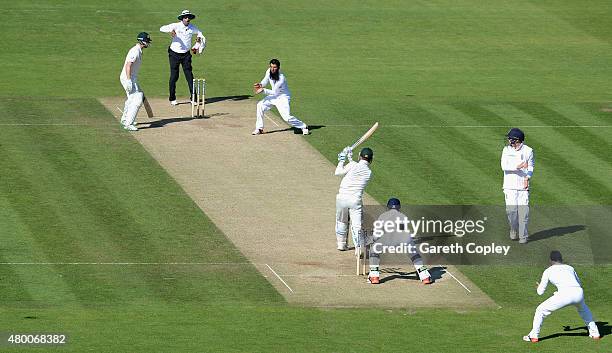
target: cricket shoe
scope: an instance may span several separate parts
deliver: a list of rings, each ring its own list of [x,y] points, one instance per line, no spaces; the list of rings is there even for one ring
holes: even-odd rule
[[[428,277],[424,279],[423,278],[422,283],[425,285],[431,284],[434,282],[431,279],[431,277]]]
[[[257,135],[264,134],[264,130],[262,129],[255,129],[251,134],[253,135]]]
[[[177,100],[172,100],[171,102],[170,100],[170,105],[175,106],[179,105],[178,104]]]
[[[306,125],[306,127],[302,129],[302,134],[305,135],[309,135],[309,129]]]
[[[536,343],[539,341],[537,337],[530,337],[528,334],[527,336],[523,336],[523,341],[529,342]]]
[[[377,271],[370,271],[368,275],[368,283],[373,284],[380,284],[380,273]]]
[[[528,243],[528,238],[524,237],[526,238],[520,238],[519,240],[519,244],[524,244]]]
[[[589,336],[593,339],[596,340],[600,340],[601,338],[601,336]]]
[[[337,246],[337,250],[340,251],[344,251],[348,250],[347,244],[345,243],[338,243]]]
[[[128,126],[124,126],[124,129],[128,131],[136,131],[139,129],[133,125],[126,125]]]

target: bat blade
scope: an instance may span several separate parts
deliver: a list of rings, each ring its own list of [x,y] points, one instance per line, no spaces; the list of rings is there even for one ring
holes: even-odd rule
[[[354,149],[365,141],[375,132],[378,127],[379,123],[377,122],[360,138],[350,147],[352,151]]]
[[[154,116],[154,114],[151,105],[145,95],[143,99],[143,104],[145,108],[146,113],[148,118],[153,118]]]

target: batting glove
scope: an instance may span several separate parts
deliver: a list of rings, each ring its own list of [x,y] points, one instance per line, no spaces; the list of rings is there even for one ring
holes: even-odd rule
[[[346,154],[344,152],[340,152],[338,155],[338,162],[344,162],[346,159]]]
[[[344,148],[343,152],[349,160],[352,160],[352,152],[351,148],[347,146],[347,147]]]

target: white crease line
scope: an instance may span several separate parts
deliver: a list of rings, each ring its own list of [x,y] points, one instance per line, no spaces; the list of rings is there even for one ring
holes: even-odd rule
[[[291,291],[292,294],[294,292],[290,286],[272,269],[268,264],[265,264],[276,277]]]
[[[91,126],[91,124],[73,123],[0,123],[1,126]]]
[[[117,106],[115,106],[118,111],[119,109],[119,113],[120,111],[122,115],[123,113],[123,111]]]
[[[510,125],[400,125],[394,124],[388,125],[382,124],[378,127],[391,128],[510,128]],[[520,127],[524,128],[611,128],[612,125],[561,125],[557,126],[549,125],[530,125]],[[364,125],[339,124],[335,125],[325,125],[325,127],[370,127],[370,125]]]
[[[245,262],[246,263],[218,262],[1,262],[0,265],[12,265],[10,266],[19,265],[39,265],[43,266],[54,265],[122,265],[190,265],[251,265],[251,263]]]
[[[461,282],[449,271],[446,268],[445,272],[447,273],[454,279],[466,290],[470,293],[471,293],[471,290],[469,289]]]
[[[273,119],[271,119],[268,115],[264,114],[264,118],[265,117],[271,121],[275,126],[276,124],[276,127],[280,127],[280,125],[276,123]]]

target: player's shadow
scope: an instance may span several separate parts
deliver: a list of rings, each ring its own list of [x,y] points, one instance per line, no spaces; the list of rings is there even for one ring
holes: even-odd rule
[[[206,115],[202,117],[184,117],[166,118],[151,122],[143,122],[138,124],[148,124],[148,126],[137,127],[143,130],[145,129],[160,128],[170,124],[176,123],[187,122],[193,120],[210,119],[208,118],[225,115],[227,115],[230,113],[216,113],[214,114]]]
[[[311,131],[320,129],[325,127],[325,125],[308,125],[308,129]],[[294,131],[292,132],[295,134],[302,134],[302,130],[301,129],[293,128],[289,128]]]
[[[233,95],[235,96],[230,96],[208,97],[204,100],[206,104],[214,103],[222,101],[230,100],[231,101],[237,101],[246,100],[254,96],[250,95]]]
[[[389,281],[396,280],[414,280],[419,281],[419,277],[416,271],[408,272],[402,271],[398,268],[385,268],[380,270],[381,273],[387,274],[391,273],[391,275],[381,278],[380,281],[381,284]],[[436,280],[440,279],[445,272],[446,268],[447,267],[437,266],[429,269],[432,281],[435,283]]]
[[[564,326],[563,333],[556,333],[543,337],[539,338],[539,341],[565,336],[584,336],[589,337],[588,328],[585,326],[581,326],[573,328],[569,326]],[[598,321],[596,323],[598,327],[600,335],[603,339],[604,336],[610,335],[612,330],[612,326],[608,325],[608,322],[604,322]],[[570,332],[572,331],[582,331],[580,332]]]
[[[557,227],[536,232],[530,235],[529,238],[530,241],[534,241],[546,239],[552,237],[564,236],[569,234],[578,232],[586,229],[586,226],[582,225],[570,225],[572,226]]]

